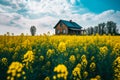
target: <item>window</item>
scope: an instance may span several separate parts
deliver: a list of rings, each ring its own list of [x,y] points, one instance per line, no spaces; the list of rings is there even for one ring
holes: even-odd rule
[[[60,32],[60,30],[57,30],[58,35]]]
[[[63,33],[66,33],[66,30],[63,30]]]

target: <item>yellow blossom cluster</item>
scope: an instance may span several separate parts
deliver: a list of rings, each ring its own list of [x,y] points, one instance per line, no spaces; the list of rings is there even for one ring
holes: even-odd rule
[[[28,51],[26,52],[28,53],[24,54],[24,58],[22,62],[25,62],[26,68],[28,68],[29,64],[33,63],[35,58],[35,57],[32,51]]]
[[[75,53],[78,53],[79,49],[77,48],[75,48],[74,52],[75,50]]]
[[[104,47],[100,47],[100,55],[102,56],[106,56],[108,51],[108,50],[107,46],[102,46]]]
[[[48,58],[52,56],[51,55],[55,54],[54,53],[54,49],[48,49],[47,54],[46,54]]]
[[[106,43],[107,45],[112,46],[113,44],[112,40],[107,40]]]
[[[33,79],[33,80],[37,79],[41,79],[50,80],[48,79],[55,80],[61,80],[65,79],[72,80],[91,80],[101,80],[99,79],[105,80],[106,78],[116,80],[120,80],[120,52],[120,36],[100,35],[96,34],[98,35],[87,36],[89,35],[82,36],[70,35],[44,35],[28,36],[30,35],[25,36],[23,35],[19,36],[1,35],[0,38],[0,80],[3,78],[7,78],[9,80],[22,80],[26,78],[24,75],[26,75],[28,80]],[[23,61],[21,62],[22,63],[18,62],[20,64],[14,64],[15,67],[11,69],[8,68],[12,65],[11,63],[15,61]],[[19,67],[23,69],[21,71],[20,73],[18,69],[16,69],[16,65],[20,65],[21,63],[23,67]],[[99,74],[102,77],[98,76],[94,76]],[[62,64],[57,64],[59,63],[64,63]],[[22,54],[20,53],[25,53],[26,54]],[[8,65],[11,64],[10,66]],[[5,70],[8,69],[7,71]],[[113,76],[110,75],[112,74]]]
[[[87,58],[86,60],[86,55],[82,55],[81,58],[81,66],[82,64],[83,68],[87,68],[86,67],[88,63]]]
[[[98,75],[94,78],[89,79],[91,80],[101,80],[101,76],[99,75]]]
[[[81,64],[77,64],[77,66],[73,69],[72,73],[73,77],[74,80],[81,79],[81,72],[80,74],[81,70]]]
[[[39,58],[40,61],[43,61],[44,60],[44,56],[41,55]]]
[[[113,64],[114,72],[114,80],[120,80],[120,57],[118,57],[114,60]]]
[[[58,46],[58,51],[61,52],[61,53],[66,51],[66,44],[64,42],[60,42]]]
[[[113,53],[117,55],[118,56],[120,56],[120,43],[116,43],[113,49]]]
[[[84,71],[83,76],[84,79],[86,79],[88,75],[88,72],[86,71]]]
[[[72,54],[69,58],[69,61],[72,63],[74,63],[76,60],[75,56],[73,55]]]
[[[23,63],[17,62],[12,62],[8,69],[7,74],[8,74],[7,79],[8,80],[15,80],[19,78],[21,78],[25,80],[26,78],[24,70],[23,72],[23,67],[25,67],[21,64]]]
[[[54,72],[57,72],[57,75],[55,75],[54,74],[53,79],[57,79],[58,77],[58,79],[62,78],[62,79],[66,80],[67,78],[68,73],[67,68],[64,64],[60,64],[54,68]]]
[[[1,59],[2,64],[7,65],[8,62],[7,57],[6,59],[5,57]]]
[[[17,46],[15,49],[16,52],[20,50],[20,46]]]
[[[24,54],[24,58],[23,62],[29,62],[33,63],[34,61],[35,56],[34,55],[32,51],[28,51],[26,52],[28,53]]]
[[[47,76],[47,78],[46,76],[44,80],[50,80],[50,77]]]
[[[95,61],[94,63],[93,61],[90,65],[90,69],[91,71],[95,71],[96,67]]]
[[[31,45],[30,47],[31,43],[30,40],[26,39],[22,44],[23,49],[24,48],[28,48],[31,49]]]
[[[95,57],[93,55],[91,58],[91,61],[94,61],[95,59]]]

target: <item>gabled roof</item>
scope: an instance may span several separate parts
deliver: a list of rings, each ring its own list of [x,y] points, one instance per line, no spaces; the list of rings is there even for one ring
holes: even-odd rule
[[[69,28],[81,29],[82,27],[76,23],[72,21],[60,20],[56,25],[54,28],[56,28],[57,25],[62,22],[64,24]]]

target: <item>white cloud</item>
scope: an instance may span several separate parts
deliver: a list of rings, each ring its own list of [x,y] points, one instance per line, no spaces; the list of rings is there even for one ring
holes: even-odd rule
[[[30,10],[29,11],[29,14],[42,14],[40,13],[47,14],[45,13],[49,14],[59,16],[62,14],[71,13],[71,8],[70,10],[71,6],[66,0],[58,0],[60,1],[56,0],[42,0],[39,2],[33,1],[29,1],[27,5],[26,4],[26,9]]]
[[[81,15],[80,16],[81,19],[78,19],[79,23],[82,24],[86,29],[86,27],[95,26],[99,24],[100,23],[110,21],[115,21],[113,22],[117,23],[118,28],[120,29],[120,21],[119,23],[120,19],[120,11],[108,10],[109,11],[105,11],[99,14],[92,13],[88,13]]]
[[[75,0],[70,0],[70,1],[73,5],[75,2]]]
[[[6,34],[6,32],[15,33],[15,35],[20,35],[21,33],[25,33],[29,31],[23,28],[23,29],[18,28],[20,27],[15,27],[11,26],[3,25],[0,24],[0,31],[1,29],[0,34]]]

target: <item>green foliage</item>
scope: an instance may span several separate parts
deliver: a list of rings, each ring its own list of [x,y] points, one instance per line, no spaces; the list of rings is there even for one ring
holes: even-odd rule
[[[25,35],[19,36],[8,36],[4,35],[6,36],[0,36],[0,68],[0,79],[8,79],[24,80],[24,79],[31,80],[37,80],[41,79],[42,80],[46,79],[55,80],[53,79],[60,80],[65,80],[63,79],[72,80],[77,80],[75,79],[86,80],[94,79],[101,80],[109,80],[120,79],[119,76],[120,72],[119,69],[118,71],[120,63],[119,65],[120,57],[119,59],[120,53],[120,40],[119,42],[120,37],[118,36],[98,36],[100,35],[92,36],[49,36],[45,35],[37,36],[23,36]]]

